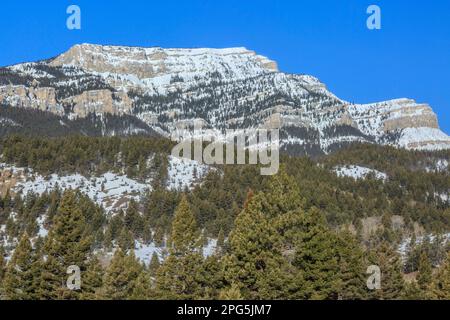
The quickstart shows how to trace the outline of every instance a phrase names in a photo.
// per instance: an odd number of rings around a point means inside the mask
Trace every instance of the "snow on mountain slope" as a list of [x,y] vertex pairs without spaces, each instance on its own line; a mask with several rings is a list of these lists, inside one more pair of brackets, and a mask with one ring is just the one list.
[[418,128],[406,128],[402,131],[402,135],[397,143],[401,147],[409,149],[426,150],[438,150],[449,149],[450,145],[450,137],[437,128],[422,127]]
[[339,166],[334,168],[334,172],[340,177],[350,177],[356,180],[361,179],[363,179],[370,175],[373,175],[376,179],[381,180],[387,180],[388,178],[387,174],[384,173],[376,170],[360,166],[354,165],[349,165],[345,166]]
[[149,185],[140,183],[125,176],[109,172],[97,177],[87,178],[79,174],[60,176],[54,173],[48,177],[37,175],[27,181],[18,183],[13,191],[25,194],[31,192],[41,194],[47,191],[49,192],[57,188],[62,190],[73,189],[78,189],[99,205],[103,206],[107,212],[122,208],[132,199],[138,200],[149,187]]
[[[158,133],[167,136],[177,129],[191,128],[194,121],[201,120],[206,128],[218,129],[281,128],[281,145],[288,151],[299,153],[327,153],[355,142],[377,143],[411,149],[429,150],[450,149],[450,138],[440,130],[436,116],[430,107],[405,98],[370,104],[353,104],[340,99],[328,90],[317,78],[307,75],[296,75],[280,72],[275,62],[244,48],[210,49],[181,49],[145,48],[84,44],[74,46],[64,53],[50,60],[22,64],[0,69],[0,103],[16,107],[37,109],[51,112],[70,120],[87,117],[91,114],[112,114],[136,117]],[[279,121],[273,121],[275,115]]]
[[174,190],[182,190],[186,188],[190,188],[196,183],[200,181],[206,174],[210,170],[209,166],[201,164],[196,161],[183,158],[179,158],[171,156],[169,157],[168,180],[168,188]]
[[[155,243],[145,244],[139,241],[135,241],[135,247],[134,252],[137,258],[147,265],[150,263],[153,254],[156,253],[160,261],[163,261],[164,257],[164,252],[167,251],[167,247],[163,246],[156,246]],[[208,257],[214,254],[217,246],[217,239],[208,239],[208,243],[203,248],[203,256]]]
[[[6,185],[11,188],[14,193],[21,193],[25,195],[30,192],[41,195],[45,192],[49,192],[58,188],[62,190],[73,189],[77,189],[106,210],[106,212],[115,212],[121,209],[125,209],[131,199],[138,201],[151,187],[151,179],[143,183],[129,178],[124,175],[108,172],[99,176],[86,177],[79,174],[64,175],[52,174],[46,177],[35,173],[30,169],[21,168],[1,163],[0,168],[1,172],[8,172],[5,176],[9,177]],[[210,169],[209,166],[200,164],[192,160],[169,157],[167,188],[171,190],[182,190],[186,188],[191,188],[200,182]],[[10,183],[13,179],[14,183]]]
[[[406,256],[408,250],[408,246],[409,246],[411,242],[411,238],[405,238],[400,244],[397,249],[397,250],[403,258],[405,260]],[[436,235],[430,234],[426,236],[417,237],[416,240],[416,244],[420,244],[427,239],[431,242],[435,241],[436,237]],[[445,234],[441,235],[442,242],[445,246],[445,244],[450,242],[450,233]]]

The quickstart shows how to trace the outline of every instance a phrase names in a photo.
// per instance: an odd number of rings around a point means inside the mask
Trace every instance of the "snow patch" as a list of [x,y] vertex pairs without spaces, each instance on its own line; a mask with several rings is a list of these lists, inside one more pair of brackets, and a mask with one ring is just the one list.
[[350,177],[356,180],[361,179],[365,179],[368,175],[372,174],[376,179],[381,180],[387,180],[388,178],[387,174],[384,173],[376,170],[360,166],[354,165],[349,165],[345,166],[338,166],[334,168],[334,172],[340,177]]

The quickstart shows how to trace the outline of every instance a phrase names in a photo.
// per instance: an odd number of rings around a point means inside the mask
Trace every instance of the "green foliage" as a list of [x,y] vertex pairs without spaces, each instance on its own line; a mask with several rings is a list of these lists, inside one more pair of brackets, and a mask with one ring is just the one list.
[[[31,167],[39,173],[72,173],[77,171],[87,175],[110,171],[124,171],[134,178],[144,180],[153,177],[151,190],[142,201],[131,201],[124,212],[109,215],[81,192],[56,190],[39,195],[31,194],[23,195],[6,192],[0,200],[0,238],[5,244],[6,254],[0,253],[0,280],[1,298],[20,299],[336,299],[448,299],[449,288],[447,248],[440,236],[421,241],[411,240],[404,265],[396,252],[399,241],[419,227],[432,234],[448,232],[450,225],[450,206],[431,195],[450,189],[449,172],[430,172],[426,170],[437,159],[450,159],[446,152],[430,154],[364,145],[316,159],[283,156],[279,173],[271,177],[261,177],[257,166],[219,166],[205,177],[200,184],[185,192],[167,190],[168,142],[141,137],[123,138],[102,138],[74,137],[48,139],[16,137],[3,138],[0,147],[8,162]],[[389,180],[339,178],[333,173],[332,167],[343,164],[359,164],[385,172],[389,175]],[[159,259],[154,253],[147,270],[136,258],[132,250],[136,241],[168,246]],[[369,291],[366,286],[366,267],[373,264],[380,266],[382,273],[381,290]],[[81,268],[82,290],[66,289],[67,269],[72,264]],[[202,248],[208,238],[217,238],[218,248],[213,256],[203,257]],[[377,217],[378,229],[370,239],[363,232],[367,217]],[[418,271],[417,282],[405,283],[403,275]],[[38,237],[39,227],[45,227],[50,232],[46,238]],[[14,254],[5,269],[5,256],[14,250]],[[27,233],[31,240],[13,243]],[[116,253],[110,262],[109,253],[113,249]],[[403,220],[405,224],[398,228],[398,220]],[[342,231],[344,227],[355,232]],[[36,220],[44,221],[42,226]]]
[[202,288],[200,280],[203,260],[200,243],[199,232],[197,228],[197,224],[193,215],[186,197],[182,197],[181,201],[176,210],[172,225],[171,238],[168,257],[158,269],[156,279],[156,294],[158,298],[167,299],[192,299],[199,298],[202,294]]
[[432,299],[449,300],[450,298],[450,252],[449,252],[445,261],[440,267],[432,283],[429,294]]
[[79,267],[82,272],[86,271],[87,262],[87,258],[90,252],[92,241],[92,237],[86,236],[86,222],[83,214],[78,205],[77,193],[73,191],[66,191],[63,196],[61,203],[54,218],[53,225],[46,239],[43,249],[43,255],[46,258],[42,260],[41,273],[42,271],[40,290],[41,297],[44,299],[75,299],[79,298],[79,291],[70,290],[66,287],[67,273],[68,267],[74,265]]
[[146,280],[146,275],[141,275],[145,272],[142,266],[136,258],[132,250],[130,254],[126,255],[122,250],[118,249],[115,253],[113,258],[109,266],[106,271],[103,283],[104,283],[104,287],[102,289],[101,296],[103,299],[120,300],[130,299],[133,297],[137,299],[144,299]]
[[425,292],[428,291],[428,287],[430,286],[432,278],[432,267],[430,262],[425,252],[423,252],[420,257],[418,269],[418,273],[417,282],[419,286],[420,289]]
[[402,263],[398,254],[388,243],[384,242],[377,248],[372,251],[369,256],[369,262],[371,265],[375,265],[379,267],[381,271],[381,289],[372,291],[369,298],[385,300],[400,299],[404,297],[405,291],[405,283],[402,272]]
[[38,298],[39,285],[36,280],[39,274],[39,268],[37,264],[37,258],[35,253],[32,248],[28,235],[25,233],[21,239],[11,259],[8,263],[3,282],[3,294],[6,300],[29,300]]

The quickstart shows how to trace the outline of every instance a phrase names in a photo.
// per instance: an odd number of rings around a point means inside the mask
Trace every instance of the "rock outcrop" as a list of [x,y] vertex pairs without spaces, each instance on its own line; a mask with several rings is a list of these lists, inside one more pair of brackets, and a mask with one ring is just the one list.
[[204,127],[218,129],[281,128],[281,144],[286,149],[302,149],[305,153],[318,152],[329,152],[353,142],[370,142],[419,149],[450,149],[450,138],[439,129],[437,117],[428,104],[420,104],[410,99],[400,99],[365,105],[352,104],[335,96],[316,77],[281,73],[275,62],[244,48],[212,49],[173,49],[106,46],[84,44],[75,46],[54,59],[39,62],[22,64],[1,69],[0,76],[0,103],[4,105],[40,109],[71,119],[87,117],[91,114],[108,114],[133,116],[144,122],[158,133],[168,136],[181,127],[189,127],[195,121],[201,120]]

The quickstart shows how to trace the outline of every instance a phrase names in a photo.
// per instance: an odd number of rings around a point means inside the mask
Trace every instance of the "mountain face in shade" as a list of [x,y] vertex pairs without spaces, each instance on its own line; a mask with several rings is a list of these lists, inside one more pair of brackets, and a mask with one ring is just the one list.
[[174,130],[192,127],[195,121],[201,121],[204,127],[218,130],[252,128],[280,128],[282,148],[294,154],[312,154],[329,153],[353,142],[367,142],[400,147],[410,149],[437,150],[450,148],[450,138],[439,129],[437,117],[429,106],[409,99],[400,99],[364,105],[350,103],[335,96],[317,78],[307,75],[287,74],[279,71],[276,62],[244,48],[210,49],[176,49],[146,48],[82,44],[73,47],[59,56],[48,60],[20,64],[0,69],[0,117],[1,133],[20,132],[22,126],[31,126],[30,121],[21,124],[20,117],[10,109],[51,113],[61,126],[83,133],[102,135],[155,134],[169,136]]

